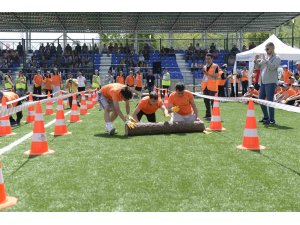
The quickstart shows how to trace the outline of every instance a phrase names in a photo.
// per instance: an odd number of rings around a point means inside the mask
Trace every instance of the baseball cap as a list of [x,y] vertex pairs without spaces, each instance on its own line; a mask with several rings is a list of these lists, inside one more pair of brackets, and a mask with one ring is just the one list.
[[287,65],[283,65],[282,68],[287,68],[288,66]]
[[227,64],[223,64],[222,67],[223,68],[227,68]]
[[249,85],[249,88],[254,88],[254,85]]
[[57,70],[56,66],[55,68],[54,66],[53,70]]
[[300,61],[298,61],[297,60],[296,65],[300,64]]
[[37,72],[40,72],[42,70],[38,69]]
[[292,86],[300,87],[300,83],[296,81],[296,82],[293,83]]

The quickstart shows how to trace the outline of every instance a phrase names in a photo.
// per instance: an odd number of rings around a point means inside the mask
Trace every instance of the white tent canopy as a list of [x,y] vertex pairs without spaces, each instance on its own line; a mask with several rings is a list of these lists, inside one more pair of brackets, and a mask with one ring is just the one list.
[[275,46],[275,52],[281,59],[282,60],[300,60],[300,49],[294,48],[290,46],[285,44],[280,40],[273,34],[268,39],[258,46],[248,51],[243,52],[236,55],[236,61],[252,61],[254,60],[256,55],[263,54],[265,54],[265,47],[268,42],[273,42]]

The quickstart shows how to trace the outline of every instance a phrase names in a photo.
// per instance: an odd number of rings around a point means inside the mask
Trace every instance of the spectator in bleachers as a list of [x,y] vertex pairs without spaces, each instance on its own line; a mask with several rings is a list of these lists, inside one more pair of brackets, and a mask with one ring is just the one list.
[[249,46],[249,50],[255,48],[256,46],[253,41]]
[[145,60],[144,55],[143,57],[142,51],[140,51],[139,56],[139,63],[143,63]]
[[101,52],[103,54],[107,54],[108,55],[109,54],[108,49],[106,45],[107,44],[104,44]]
[[85,42],[82,48],[82,52],[83,54],[87,54],[88,52],[88,47]]
[[176,55],[175,51],[173,47],[171,47],[169,51],[169,56],[174,57],[176,57]]
[[[238,72],[235,74],[232,73],[232,74],[228,76],[230,81],[231,87],[231,92],[230,97],[238,97],[239,84],[239,80],[241,76],[240,71],[236,71]],[[235,81],[235,86],[234,83],[234,79]]]
[[162,46],[160,52],[160,56],[166,56],[167,54],[166,50],[165,50],[164,46]]
[[210,53],[214,52],[216,50],[216,46],[215,43],[212,43],[210,46]]
[[232,49],[230,51],[231,54],[236,55],[237,53],[241,53],[240,52],[236,45],[233,45]]
[[143,55],[146,61],[150,60],[149,59],[150,49],[150,47],[147,42],[144,46],[143,53]]
[[24,50],[22,45],[20,41],[17,47],[17,51],[19,56],[22,57],[23,55]]
[[109,47],[108,45],[108,50],[109,54],[112,54],[114,52],[114,48],[112,43],[110,43]]
[[121,42],[120,45],[118,48],[119,53],[125,53],[124,47],[123,46]]
[[139,92],[143,91],[142,90],[143,84],[143,76],[140,71],[138,71],[136,72],[135,81],[135,90]]
[[244,52],[248,50],[246,46],[247,45],[243,45],[242,50],[242,52]]
[[96,43],[95,45],[94,43],[94,47],[93,50],[95,54],[99,54],[99,48]]
[[57,55],[56,54],[57,51],[55,46],[53,42],[50,47],[50,52],[51,56]]
[[192,59],[195,47],[194,49],[194,47],[192,43],[190,43],[190,45],[187,50],[186,53],[186,60]]
[[75,48],[74,55],[77,56],[81,54],[82,49],[79,43],[78,42]]
[[113,49],[114,53],[118,53],[119,50],[118,43],[115,43]]
[[[67,56],[72,54],[72,48],[68,43],[66,47],[65,46],[65,51],[64,52],[66,56],[67,54]],[[59,47],[58,48],[59,50]]]

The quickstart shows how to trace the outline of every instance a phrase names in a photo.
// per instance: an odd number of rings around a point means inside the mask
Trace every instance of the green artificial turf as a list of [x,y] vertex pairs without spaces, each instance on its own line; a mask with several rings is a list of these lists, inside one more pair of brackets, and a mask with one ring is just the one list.
[[[180,211],[300,211],[299,193],[300,177],[300,150],[297,135],[299,131],[299,114],[276,110],[276,120],[278,125],[267,126],[258,123],[259,143],[267,148],[260,153],[246,150],[240,150],[235,147],[241,144],[246,117],[247,105],[239,103],[221,103],[221,115],[226,131],[209,134],[199,133],[124,137],[124,124],[119,118],[114,122],[119,134],[110,137],[104,132],[103,111],[94,108],[89,115],[81,116],[82,123],[68,124],[68,130],[72,132],[70,136],[54,137],[49,134],[53,131],[53,125],[46,130],[50,149],[54,149],[56,154],[29,158],[22,153],[30,148],[30,138],[9,152],[0,156],[4,166],[3,171],[7,194],[19,198],[17,206],[5,210],[18,212],[29,211],[85,211],[105,212],[110,211],[149,211],[153,212]],[[32,130],[32,125],[28,124],[14,130],[18,135],[0,138],[0,147],[5,146]],[[204,114],[204,100],[197,100],[201,118]],[[261,119],[261,111],[259,106],[255,104],[257,120]],[[162,112],[157,111],[158,120],[163,121]],[[43,117],[49,122],[56,115]],[[136,99],[131,106],[136,106]],[[204,121],[207,126],[210,122]],[[122,109],[125,112],[123,104]]]

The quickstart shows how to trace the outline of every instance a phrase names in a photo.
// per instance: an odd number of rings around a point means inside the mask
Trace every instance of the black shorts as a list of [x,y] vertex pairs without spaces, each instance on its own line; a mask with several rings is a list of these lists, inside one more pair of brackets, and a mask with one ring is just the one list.
[[141,90],[142,92],[142,87],[135,87],[135,90],[140,92]]
[[137,115],[138,121],[139,119],[139,122],[144,114],[147,118],[148,122],[156,123],[156,117],[155,113],[149,114],[145,114],[141,109],[140,111]]
[[85,87],[78,87],[78,92],[85,91]]

